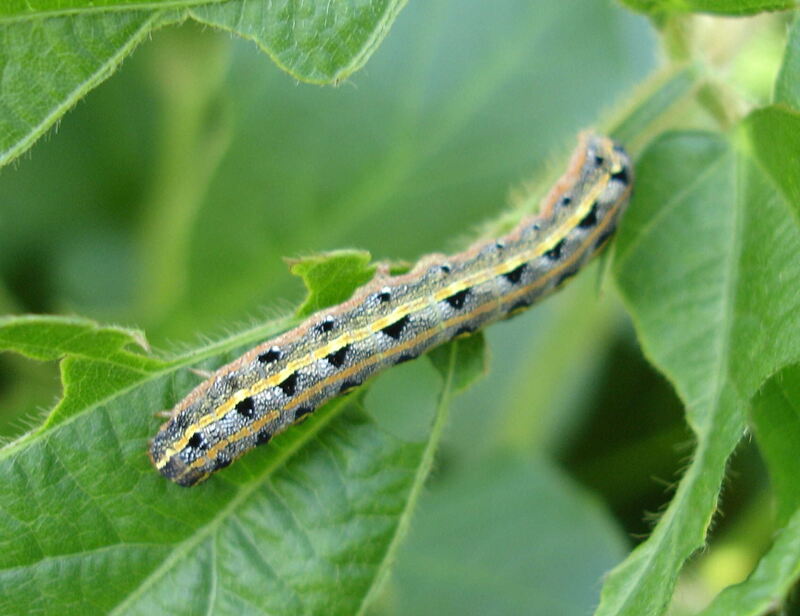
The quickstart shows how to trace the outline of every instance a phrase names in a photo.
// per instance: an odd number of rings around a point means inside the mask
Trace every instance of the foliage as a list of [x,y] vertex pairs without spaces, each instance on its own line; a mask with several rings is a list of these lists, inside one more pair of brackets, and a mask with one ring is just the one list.
[[[374,0],[319,1],[7,2],[0,10],[0,165],[15,160],[0,176],[0,304],[9,315],[0,319],[0,398],[8,409],[50,408],[46,417],[24,433],[7,422],[9,441],[0,452],[0,613],[458,613],[661,614],[765,614],[785,599],[800,574],[800,496],[796,481],[800,379],[800,23],[791,14],[756,15],[794,7],[794,2],[633,1],[463,3],[455,15],[448,4]],[[169,408],[198,382],[190,368],[213,369],[318,309],[342,301],[375,273],[370,253],[393,261],[462,245],[472,225],[499,228],[531,209],[558,167],[543,172],[506,215],[499,206],[502,191],[558,151],[585,125],[597,125],[625,143],[636,159],[636,193],[619,231],[600,297],[591,272],[531,313],[391,370],[364,389],[332,401],[307,421],[197,488],[182,489],[159,478],[145,456],[161,410]],[[637,525],[621,514],[631,486],[681,472],[646,538],[633,547],[624,538]],[[701,569],[748,514],[767,521],[737,545],[751,553],[748,567],[712,583]],[[288,262],[307,288],[304,301],[211,342],[174,343],[246,318],[251,308],[298,294],[279,258],[313,253]],[[638,359],[614,371],[620,348],[630,347],[612,279],[645,357],[674,388],[686,417],[665,421],[672,394],[659,386],[635,388],[651,374]],[[730,466],[753,454],[767,469],[772,487],[748,489]],[[742,490],[746,503],[713,535],[725,485],[725,505]],[[66,111],[114,73],[135,47],[153,35],[123,69],[65,117]],[[190,21],[252,41],[294,80],[270,66],[256,49]],[[675,589],[692,584],[705,588],[701,601],[684,602]],[[51,366],[58,359],[62,391],[55,405]],[[19,158],[64,116],[60,131]],[[653,48],[658,37],[668,57],[656,69]],[[629,390],[631,411],[609,421],[611,409],[622,409]],[[713,21],[694,12],[738,16],[738,21]],[[692,452],[681,460],[673,447],[689,440]],[[295,81],[343,85],[337,89],[296,85]],[[650,506],[635,499],[635,521]]]

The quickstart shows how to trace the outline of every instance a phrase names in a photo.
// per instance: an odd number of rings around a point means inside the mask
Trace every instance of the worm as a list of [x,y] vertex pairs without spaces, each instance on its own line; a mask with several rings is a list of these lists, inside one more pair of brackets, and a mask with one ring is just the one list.
[[386,368],[415,358],[434,347],[522,311],[563,285],[609,241],[629,200],[633,179],[632,162],[622,147],[607,137],[584,132],[565,172],[543,200],[538,214],[524,218],[509,234],[494,240],[482,240],[456,255],[433,254],[422,258],[410,272],[397,276],[379,274],[344,303],[319,311],[291,330],[261,344],[216,371],[177,404],[152,441],[149,453],[153,464],[163,476],[182,486],[193,486],[315,411],[321,404],[356,387]]

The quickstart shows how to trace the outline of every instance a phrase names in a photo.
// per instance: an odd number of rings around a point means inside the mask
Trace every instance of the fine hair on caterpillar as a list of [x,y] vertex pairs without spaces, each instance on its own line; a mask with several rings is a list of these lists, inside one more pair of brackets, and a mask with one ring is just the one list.
[[564,174],[545,197],[538,214],[523,219],[511,232],[497,239],[478,241],[465,251],[449,256],[438,254],[424,256],[410,272],[397,276],[381,274],[355,292],[351,300],[315,313],[298,326],[263,343],[213,373],[175,406],[169,419],[159,430],[150,446],[150,459],[162,475],[182,486],[192,486],[310,414],[324,402],[353,388],[387,367],[413,359],[439,345],[521,311],[563,285],[606,244],[629,200],[633,178],[631,161],[623,149],[607,137],[584,132]]

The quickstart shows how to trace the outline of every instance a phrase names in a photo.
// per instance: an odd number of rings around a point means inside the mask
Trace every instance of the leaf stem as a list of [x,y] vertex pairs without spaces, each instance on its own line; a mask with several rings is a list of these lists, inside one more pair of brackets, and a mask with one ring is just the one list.
[[384,584],[394,560],[399,546],[407,533],[410,521],[423,487],[432,467],[436,450],[441,439],[448,418],[453,389],[453,378],[457,361],[459,344],[448,345],[449,353],[448,367],[437,405],[431,430],[404,509],[401,515],[393,538],[387,550],[370,587],[363,599],[357,615],[363,615]]

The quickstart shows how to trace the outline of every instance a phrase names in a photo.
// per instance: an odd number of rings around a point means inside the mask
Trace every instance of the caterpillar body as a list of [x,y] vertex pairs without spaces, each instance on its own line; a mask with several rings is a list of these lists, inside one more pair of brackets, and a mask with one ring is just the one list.
[[214,373],[174,407],[168,420],[153,439],[149,452],[152,462],[162,475],[182,486],[192,486],[310,414],[322,403],[355,387],[383,369],[414,358],[440,344],[517,313],[561,286],[607,242],[628,202],[632,183],[632,163],[623,148],[604,136],[584,132],[567,171],[543,200],[539,214],[523,219],[512,232],[499,239],[479,242],[457,255],[427,255],[410,272],[399,276],[378,275],[346,302],[314,314],[297,327],[258,346]]

